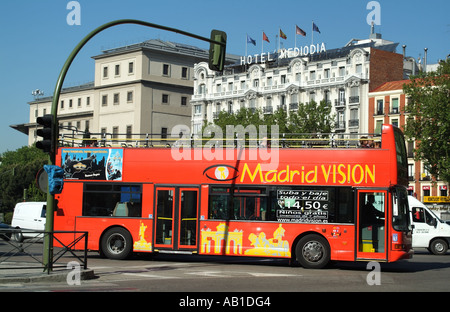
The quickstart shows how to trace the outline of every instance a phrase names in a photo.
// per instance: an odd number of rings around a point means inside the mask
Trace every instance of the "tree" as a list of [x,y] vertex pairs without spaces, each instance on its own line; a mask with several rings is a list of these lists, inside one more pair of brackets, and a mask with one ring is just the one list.
[[411,82],[403,86],[403,90],[406,95],[408,102],[405,110],[407,114],[407,119],[404,131],[407,138],[416,140],[415,159],[423,161],[426,168],[433,176],[438,177],[442,180],[450,184],[450,145],[449,141],[450,137],[450,60],[441,63],[436,72],[421,73],[417,76],[411,78]]
[[289,128],[291,133],[329,133],[333,131],[335,117],[331,115],[331,106],[326,101],[322,101],[319,103],[314,102],[316,101],[311,101],[306,103],[300,103],[297,112],[291,112],[289,119]]
[[[34,185],[37,172],[39,171],[47,161],[48,156],[40,150],[35,147],[29,147],[25,146],[15,151],[7,151],[0,155],[0,199],[1,197],[3,211],[12,211],[16,203],[22,200],[24,189],[30,189],[30,186]],[[42,193],[41,197],[32,186],[33,200],[45,200],[46,194]]]

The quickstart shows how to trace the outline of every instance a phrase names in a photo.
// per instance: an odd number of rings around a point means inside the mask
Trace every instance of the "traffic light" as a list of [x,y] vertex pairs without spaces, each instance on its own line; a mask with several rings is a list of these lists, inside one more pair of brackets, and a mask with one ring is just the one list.
[[43,137],[43,140],[36,143],[36,147],[43,150],[43,151],[47,153],[51,153],[54,149],[53,142],[53,122],[54,124],[53,116],[49,114],[37,118],[37,123],[43,127],[42,129],[38,129],[37,131],[37,135]]
[[222,42],[225,44],[223,45],[212,43],[210,43],[209,58],[209,67],[211,70],[220,71],[222,72],[224,67],[225,62],[226,44],[227,36],[225,32],[217,30],[212,30],[210,39],[218,42]]

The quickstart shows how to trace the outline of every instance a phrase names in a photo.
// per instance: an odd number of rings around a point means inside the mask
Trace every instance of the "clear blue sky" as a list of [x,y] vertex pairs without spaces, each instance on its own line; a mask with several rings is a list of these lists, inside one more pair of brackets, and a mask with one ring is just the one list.
[[[367,39],[371,29],[367,22],[367,15],[375,9],[366,9],[369,0],[313,1],[284,0],[280,1],[229,0],[225,1],[203,0],[126,0],[77,0],[80,5],[81,25],[68,26],[67,17],[72,11],[66,8],[70,0],[1,0],[0,5],[0,91],[0,153],[27,145],[27,136],[12,129],[8,125],[28,122],[29,110],[28,102],[33,101],[32,90],[41,89],[47,97],[53,94],[57,78],[66,59],[78,42],[96,27],[116,19],[131,18],[180,29],[206,37],[213,28],[225,31],[228,36],[227,52],[239,55],[245,55],[246,33],[256,40],[256,47],[248,44],[248,54],[261,53],[262,30],[268,35],[271,43],[264,42],[264,50],[271,51],[277,47],[275,37],[280,27],[287,36],[287,40],[282,40],[285,48],[294,47],[295,24],[307,32],[307,38],[297,36],[297,46],[310,44],[312,20],[319,28],[322,34],[314,33],[314,42],[324,42],[327,49],[342,47],[352,38]],[[402,53],[401,45],[407,44],[407,56],[423,57],[424,47],[428,48],[428,63],[434,63],[450,54],[450,0],[379,0],[381,17],[381,24],[374,29],[382,34],[384,39],[400,43],[397,52]],[[155,38],[185,43],[207,48],[207,43],[176,34],[136,25],[122,25],[108,29],[93,38],[76,58],[65,80],[65,87],[94,81],[94,62],[91,57],[100,54],[102,50]]]

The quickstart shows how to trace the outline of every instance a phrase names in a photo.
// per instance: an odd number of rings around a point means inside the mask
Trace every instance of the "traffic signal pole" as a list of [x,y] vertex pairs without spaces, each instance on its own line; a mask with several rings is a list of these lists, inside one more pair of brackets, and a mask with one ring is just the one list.
[[[54,165],[56,160],[59,126],[57,115],[58,106],[61,90],[67,73],[74,59],[79,52],[89,40],[102,31],[111,27],[122,24],[135,24],[160,29],[177,33],[204,41],[210,42],[210,68],[212,63],[214,67],[210,69],[222,71],[224,65],[226,41],[226,34],[213,30],[211,34],[211,38],[207,38],[181,30],[134,19],[122,19],[107,23],[99,27],[94,30],[81,40],[68,57],[61,71],[56,84],[53,96],[51,114],[53,118],[52,129],[52,147],[49,156],[48,165]],[[48,234],[44,236],[44,252],[43,257],[44,271],[50,273],[52,270],[53,246],[54,214],[56,206],[54,196],[47,190],[47,197],[46,220],[45,232]]]

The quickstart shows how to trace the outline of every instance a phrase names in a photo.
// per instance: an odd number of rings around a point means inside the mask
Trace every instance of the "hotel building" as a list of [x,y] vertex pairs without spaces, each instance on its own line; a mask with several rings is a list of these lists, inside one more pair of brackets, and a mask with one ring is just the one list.
[[212,123],[222,109],[232,114],[242,107],[260,109],[265,114],[271,114],[279,108],[284,108],[288,113],[297,110],[299,103],[327,101],[332,107],[332,114],[336,115],[335,126],[335,133],[367,133],[369,129],[368,120],[368,93],[385,82],[403,79],[403,56],[394,52],[398,44],[381,38],[380,34],[371,34],[371,38],[364,40],[351,39],[343,48],[326,50],[323,44],[279,51],[279,53],[263,53],[259,55],[241,57],[238,63],[226,67],[223,73],[210,71],[206,62],[197,63],[194,68],[194,94],[191,99],[192,111],[192,134],[199,134],[204,123]]

